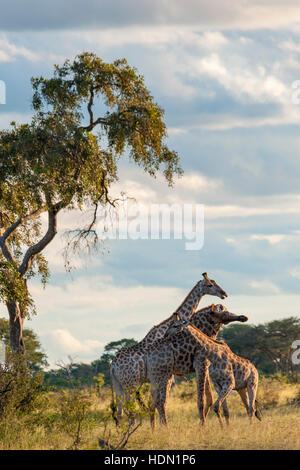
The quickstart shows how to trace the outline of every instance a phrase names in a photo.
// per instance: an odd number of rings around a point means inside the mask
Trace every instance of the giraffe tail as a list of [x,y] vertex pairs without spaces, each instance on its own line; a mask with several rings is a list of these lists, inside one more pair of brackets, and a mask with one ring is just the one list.
[[260,402],[257,400],[255,400],[255,409],[256,407],[255,414],[256,418],[260,421],[262,421],[262,412],[260,406]]

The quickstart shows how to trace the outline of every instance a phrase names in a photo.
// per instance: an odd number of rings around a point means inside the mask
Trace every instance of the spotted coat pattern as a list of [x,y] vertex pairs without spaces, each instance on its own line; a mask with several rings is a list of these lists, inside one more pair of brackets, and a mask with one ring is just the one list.
[[[179,375],[196,372],[198,409],[200,418],[203,424],[212,403],[212,396],[208,376],[209,359],[188,331],[180,327],[181,323],[174,319],[172,324],[170,325],[163,340],[158,341],[152,348],[148,350],[145,357],[145,361],[147,372],[147,377],[151,384],[153,403],[153,413],[152,424],[154,427],[155,421],[155,409],[158,409],[161,422],[166,424],[166,409],[167,399],[170,387],[170,382],[173,374]],[[191,322],[208,337],[215,339],[223,324],[227,324],[236,321],[244,322],[248,319],[243,315],[237,315],[228,311],[224,306],[219,304],[215,306],[213,305],[200,310],[191,317]],[[207,401],[205,413],[204,410],[204,396],[205,392]]]

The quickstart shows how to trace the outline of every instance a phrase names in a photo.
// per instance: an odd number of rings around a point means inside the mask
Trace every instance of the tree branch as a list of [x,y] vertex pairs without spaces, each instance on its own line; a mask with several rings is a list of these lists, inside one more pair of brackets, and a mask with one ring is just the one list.
[[2,235],[0,238],[0,245],[3,255],[6,259],[7,261],[12,263],[16,263],[16,260],[13,255],[5,239],[4,239]]
[[43,206],[43,207],[36,210],[26,216],[20,218],[14,223],[9,227],[6,230],[1,237],[5,240],[13,233],[16,229],[17,228],[23,223],[33,219],[39,216],[39,215],[47,210],[47,206]]
[[90,117],[90,126],[93,126],[94,122],[94,118],[92,109],[94,101],[94,91],[93,87],[91,87],[90,96],[89,102],[87,106]]
[[60,202],[51,207],[48,211],[48,228],[46,233],[42,239],[33,246],[29,247],[25,254],[22,262],[19,268],[19,271],[22,276],[30,269],[34,256],[41,252],[52,240],[55,236],[57,232],[57,214],[64,206],[61,200]]
[[82,126],[79,128],[87,131],[90,132],[96,125],[101,124],[108,124],[108,122],[107,118],[103,118],[99,117],[98,119],[91,124],[91,123],[87,126]]
[[87,126],[82,126],[79,128],[87,131],[90,132],[96,125],[101,124],[108,124],[107,118],[104,118],[100,117],[94,121],[94,117],[92,108],[94,104],[94,89],[95,88],[91,87],[90,92],[90,98],[87,107],[90,118],[90,124]]

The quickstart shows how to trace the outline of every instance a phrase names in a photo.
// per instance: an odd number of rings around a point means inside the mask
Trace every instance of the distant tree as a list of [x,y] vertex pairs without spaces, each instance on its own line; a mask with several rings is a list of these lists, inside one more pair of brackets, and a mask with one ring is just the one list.
[[104,350],[107,354],[111,355],[112,359],[121,349],[131,347],[138,343],[135,339],[131,338],[123,338],[123,339],[116,341],[111,342],[106,345],[105,344]]
[[300,319],[295,317],[292,317],[280,320],[276,320],[260,325],[248,325],[232,324],[222,330],[220,336],[230,347],[235,353],[249,359],[265,374],[280,373],[287,375],[299,370],[299,368],[293,365],[291,359],[291,346],[294,340],[300,339]]
[[[29,124],[16,125],[12,123],[11,129],[0,131],[0,300],[6,304],[10,320],[10,345],[14,351],[25,353],[23,326],[25,317],[34,312],[34,302],[27,285],[27,280],[39,274],[45,286],[49,275],[48,264],[43,251],[56,236],[58,229],[58,214],[65,210],[78,209],[82,211],[93,208],[90,222],[74,231],[68,246],[77,249],[95,246],[99,240],[95,227],[99,210],[115,205],[110,193],[110,185],[118,179],[118,164],[121,156],[126,155],[146,172],[154,177],[160,170],[171,186],[174,176],[181,173],[177,154],[166,146],[166,128],[163,118],[163,111],[155,102],[145,85],[143,77],[123,59],[107,64],[94,54],[85,52],[79,55],[72,61],[67,60],[62,66],[55,66],[54,75],[50,78],[41,77],[32,79],[34,116]],[[48,221],[45,233],[42,216],[46,213]]]
[[92,362],[92,365],[95,369],[97,373],[100,372],[104,374],[105,382],[106,384],[110,383],[110,365],[117,352],[123,348],[132,346],[138,343],[132,338],[129,339],[125,338],[120,340],[108,343],[104,348],[104,352],[101,356],[100,359]]
[[[46,353],[42,349],[41,344],[37,337],[36,333],[32,330],[28,328],[24,328],[23,334],[26,342],[27,348],[27,360],[29,365],[31,369],[41,370],[48,365]],[[10,332],[9,321],[4,318],[0,318],[0,339],[4,340],[5,345],[9,343],[9,336]]]
[[110,383],[110,364],[116,353],[124,347],[130,347],[137,343],[137,341],[131,338],[129,339],[125,338],[118,341],[108,343],[104,348],[104,352],[99,359],[95,360],[90,364],[79,363],[74,363],[70,357],[70,364],[62,364],[60,368],[46,372],[45,377],[45,383],[56,388],[68,388],[78,386],[89,386],[95,384],[95,378],[98,377],[100,382],[106,385]]

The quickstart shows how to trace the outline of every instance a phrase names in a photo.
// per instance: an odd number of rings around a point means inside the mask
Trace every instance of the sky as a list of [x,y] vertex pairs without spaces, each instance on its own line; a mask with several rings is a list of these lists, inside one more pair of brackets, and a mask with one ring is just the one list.
[[[30,282],[31,293],[36,300],[38,315],[25,324],[37,333],[52,366],[70,356],[76,361],[90,362],[100,356],[106,343],[126,337],[142,338],[152,326],[171,315],[205,270],[230,296],[222,303],[233,312],[247,315],[250,322],[256,324],[300,314],[300,157],[300,91],[300,23],[300,9],[298,1],[284,0],[263,1],[177,0],[114,0],[85,0],[84,5],[79,0],[49,1],[34,0],[1,2],[0,35],[0,79],[6,83],[6,104],[0,104],[0,126],[5,129],[12,120],[22,123],[29,120],[32,112],[30,77],[35,76],[51,76],[54,65],[85,51],[93,52],[108,62],[124,57],[144,76],[145,82],[155,99],[165,110],[165,120],[168,130],[168,146],[178,152],[184,174],[170,189],[161,176],[154,180],[125,159],[120,162],[119,180],[113,189],[117,195],[122,191],[144,204],[204,204],[204,244],[201,250],[186,251],[184,240],[107,240],[91,257],[77,257],[74,261],[75,268],[70,275],[64,271],[62,252],[65,231],[83,221],[87,214],[68,213],[59,216],[59,234],[46,252],[50,262],[51,278],[45,290],[36,279]],[[209,296],[203,298],[200,307],[221,301]],[[6,316],[5,308],[1,307],[0,316]]]

